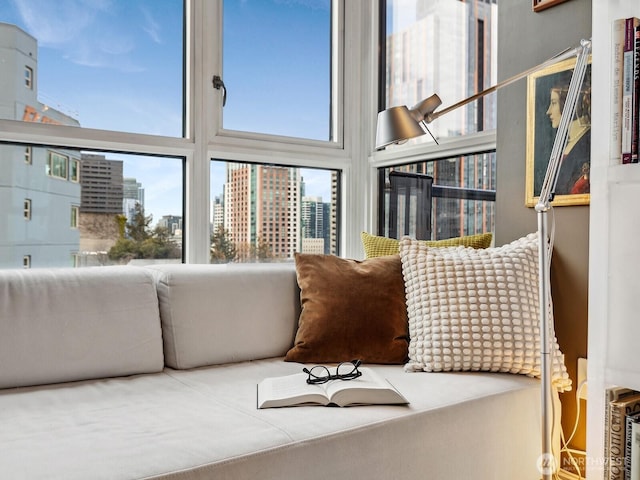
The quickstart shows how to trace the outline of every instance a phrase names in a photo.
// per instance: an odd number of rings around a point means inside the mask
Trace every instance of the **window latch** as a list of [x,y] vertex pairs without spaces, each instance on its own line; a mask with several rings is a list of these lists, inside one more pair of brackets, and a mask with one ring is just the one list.
[[223,95],[223,99],[222,106],[224,107],[226,103],[227,97],[227,90],[224,83],[222,79],[219,75],[214,75],[212,82],[214,88],[219,90],[222,89]]

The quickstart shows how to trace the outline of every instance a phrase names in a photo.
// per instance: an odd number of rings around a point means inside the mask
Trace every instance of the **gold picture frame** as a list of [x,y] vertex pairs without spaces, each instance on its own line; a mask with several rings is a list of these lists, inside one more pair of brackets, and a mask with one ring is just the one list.
[[[527,90],[526,153],[526,194],[525,203],[529,208],[536,205],[544,179],[556,134],[564,101],[575,65],[577,59],[569,59],[545,68],[529,76]],[[561,162],[552,206],[588,205],[590,201],[590,190],[589,177],[590,173],[591,111],[591,59],[589,59],[575,114],[569,128],[568,141]]]
[[568,1],[569,0],[532,0],[532,8],[534,12],[538,12],[542,11],[546,9]]

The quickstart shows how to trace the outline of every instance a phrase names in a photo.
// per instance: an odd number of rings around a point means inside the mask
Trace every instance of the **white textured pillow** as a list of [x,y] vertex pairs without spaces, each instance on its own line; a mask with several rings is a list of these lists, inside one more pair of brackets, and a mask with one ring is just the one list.
[[[399,242],[406,290],[410,337],[408,371],[484,371],[517,373],[539,378],[541,370],[540,357],[538,267],[538,235],[534,233],[498,248],[476,249],[465,247],[427,247],[424,243],[405,237]],[[571,383],[552,326],[550,328],[553,385],[561,392],[571,390]]]

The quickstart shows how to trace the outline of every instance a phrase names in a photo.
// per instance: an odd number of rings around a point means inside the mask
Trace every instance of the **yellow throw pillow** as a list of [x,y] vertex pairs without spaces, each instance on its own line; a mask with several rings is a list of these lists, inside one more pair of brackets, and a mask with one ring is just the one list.
[[[372,235],[362,231],[361,237],[367,259],[382,256],[399,254],[399,240]],[[429,247],[440,247],[463,246],[470,247],[478,249],[489,248],[492,242],[492,233],[486,233],[433,241],[423,241]]]

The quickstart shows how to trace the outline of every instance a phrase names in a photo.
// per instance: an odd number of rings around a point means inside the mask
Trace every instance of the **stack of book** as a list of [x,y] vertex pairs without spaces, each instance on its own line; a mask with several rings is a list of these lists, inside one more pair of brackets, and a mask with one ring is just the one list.
[[640,19],[635,17],[616,19],[613,25],[613,34],[612,97],[611,101],[612,109],[612,129],[611,156],[623,163],[638,163],[638,159],[640,135]]
[[640,480],[640,392],[624,388],[611,388],[606,391],[607,399],[607,409],[605,419],[605,480]]

